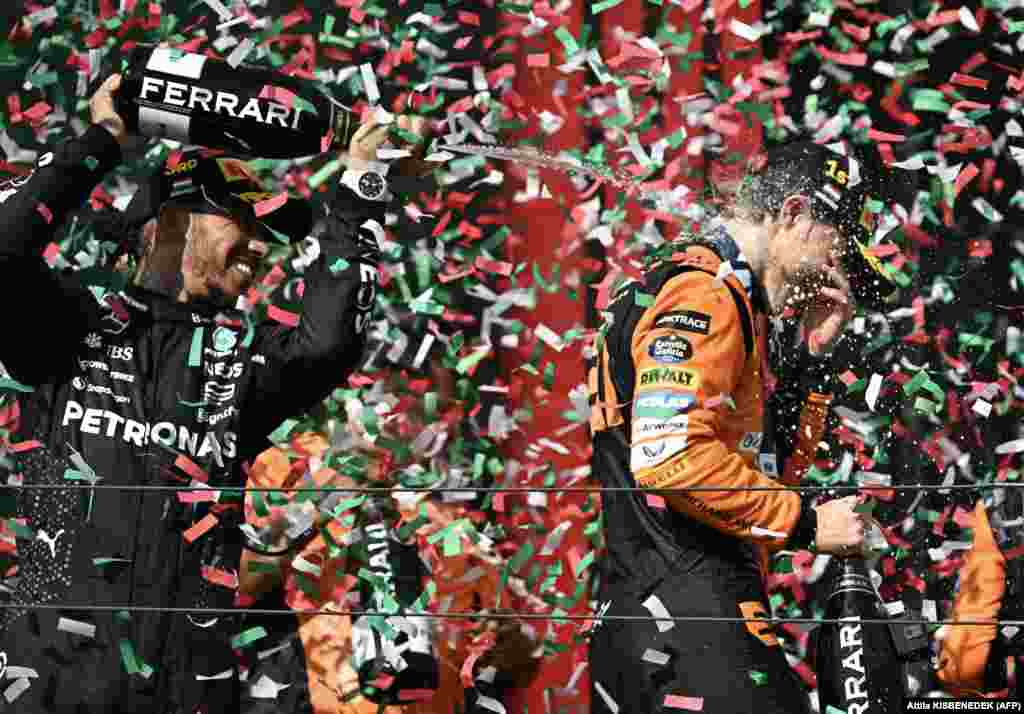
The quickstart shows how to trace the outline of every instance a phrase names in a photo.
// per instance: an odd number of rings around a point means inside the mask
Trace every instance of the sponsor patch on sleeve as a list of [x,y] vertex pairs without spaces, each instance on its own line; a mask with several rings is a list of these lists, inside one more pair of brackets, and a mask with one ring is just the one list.
[[711,317],[705,313],[688,310],[681,310],[667,312],[657,316],[653,327],[681,330],[704,335],[709,335]]
[[693,355],[693,349],[691,343],[684,337],[677,335],[664,335],[653,340],[648,349],[648,353],[656,362],[666,364],[678,364],[689,360]]
[[639,419],[649,418],[654,419],[668,419],[678,414],[684,414],[690,411],[696,403],[696,394],[689,392],[663,391],[655,391],[638,395],[634,402],[634,418]]
[[701,382],[701,371],[694,369],[666,367],[647,369],[640,372],[639,387],[663,386],[672,387],[679,387],[691,390],[699,389]]

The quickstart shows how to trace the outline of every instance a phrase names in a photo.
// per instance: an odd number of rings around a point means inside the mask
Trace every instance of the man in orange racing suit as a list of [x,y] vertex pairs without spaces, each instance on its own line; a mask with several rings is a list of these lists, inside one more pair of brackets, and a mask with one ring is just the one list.
[[[936,635],[940,645],[936,673],[944,689],[955,696],[1004,698],[1024,702],[1024,682],[1019,671],[1024,664],[1024,629],[1011,625],[998,626],[995,621],[1024,620],[1024,507],[1024,495],[1019,488],[1009,487],[981,491],[973,512],[973,544],[959,573],[951,621],[992,622],[984,625],[946,625]],[[1024,467],[1024,373],[1019,352],[1013,355],[1011,327],[1021,324],[1024,313],[1024,286],[1013,283],[1011,265],[1018,259],[1024,232],[1019,212],[1012,219],[982,226],[967,225],[960,240],[949,241],[963,246],[979,240],[992,244],[992,254],[983,260],[966,259],[967,267],[954,299],[947,309],[958,317],[983,311],[997,314],[991,337],[996,345],[1007,344],[1005,353],[995,346],[992,372],[972,374],[973,397],[990,403],[990,410],[964,410],[975,425],[979,449],[970,455],[975,474],[995,473],[997,482],[1005,481]]]
[[[602,560],[601,616],[762,618],[766,613],[763,583],[770,551],[815,544],[821,553],[852,553],[862,545],[864,530],[853,495],[813,508],[794,492],[782,490],[686,491],[680,488],[778,489],[777,471],[763,423],[768,313],[779,319],[802,314],[801,329],[815,358],[828,354],[852,314],[852,296],[878,273],[867,250],[867,175],[862,161],[810,142],[798,142],[770,151],[761,167],[750,174],[731,205],[700,237],[669,244],[640,282],[630,282],[616,294],[607,310],[590,375],[593,472],[604,487],[639,487],[647,491],[601,493],[607,553]],[[645,714],[700,701],[705,711],[729,711],[738,714],[789,714],[809,710],[807,699],[788,667],[775,635],[761,623],[607,621],[596,626],[590,645],[592,712]],[[824,393],[811,393],[801,415],[800,439],[781,481],[795,485],[815,454],[830,399]],[[768,676],[769,686],[757,687],[754,671]]]

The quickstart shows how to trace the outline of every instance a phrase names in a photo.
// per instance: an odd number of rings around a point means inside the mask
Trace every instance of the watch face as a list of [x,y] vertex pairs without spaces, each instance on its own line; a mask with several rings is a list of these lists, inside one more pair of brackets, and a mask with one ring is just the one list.
[[359,192],[364,196],[368,198],[375,198],[383,194],[385,187],[384,179],[380,174],[373,172],[366,172],[360,176],[358,182]]

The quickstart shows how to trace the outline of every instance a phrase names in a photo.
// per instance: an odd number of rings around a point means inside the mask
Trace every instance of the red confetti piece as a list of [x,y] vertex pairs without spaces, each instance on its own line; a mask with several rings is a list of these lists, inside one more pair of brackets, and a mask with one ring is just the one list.
[[43,203],[39,202],[36,207],[38,213],[43,217],[47,224],[52,223],[53,219],[53,215],[50,209]]
[[666,509],[666,502],[664,498],[655,494],[646,494],[646,502],[648,506],[660,510]]
[[202,490],[198,491],[179,491],[177,495],[180,502],[190,504],[205,502],[212,502],[216,500],[217,494],[211,490]]
[[432,699],[436,690],[426,689],[406,689],[404,690],[400,690],[398,694],[399,699],[403,701],[420,701]]
[[897,142],[901,142],[906,140],[905,135],[886,132],[873,129],[869,129],[868,138],[876,141]]
[[527,63],[528,67],[550,67],[550,57],[549,53],[544,53],[542,54],[531,54],[527,56]]
[[192,543],[217,525],[218,519],[211,513],[206,516],[183,533],[183,536],[187,542]]
[[703,697],[691,697],[679,695],[673,695],[669,694],[665,696],[664,705],[666,707],[691,711],[703,711],[704,701]]
[[514,268],[512,264],[507,262],[490,260],[479,255],[474,262],[474,265],[481,270],[491,273],[499,274],[506,277],[510,276]]
[[267,308],[267,316],[280,323],[295,328],[299,323],[300,318],[298,314],[285,310],[270,303]]
[[834,52],[820,45],[815,45],[815,49],[823,59],[843,65],[863,67],[867,65],[867,54],[855,52]]
[[231,589],[238,589],[238,576],[234,573],[229,572],[216,568],[208,566],[203,566],[201,570],[202,577],[209,582]]
[[209,479],[207,473],[184,454],[179,454],[175,462],[175,466],[187,474],[195,480],[204,483],[208,483]]
[[12,452],[19,453],[42,447],[42,443],[37,440],[31,440],[27,441],[21,442],[15,444],[11,444],[9,448]]
[[466,11],[460,11],[456,14],[461,23],[480,27],[480,22],[479,16],[478,14]]
[[283,105],[291,109],[293,106],[296,96],[293,92],[286,88],[269,85],[264,85],[257,98],[270,100]]
[[391,687],[395,679],[395,677],[386,673],[381,673],[370,685],[382,690],[386,690]]
[[958,72],[954,72],[950,81],[955,84],[958,84],[962,86],[973,87],[982,89],[986,89],[988,85],[988,80],[983,79],[971,76],[967,74],[962,74]]
[[954,186],[954,197],[958,196],[962,189],[976,177],[980,172],[979,168],[972,162],[962,169],[956,179]]
[[256,217],[261,217],[273,212],[285,204],[288,200],[288,193],[284,192],[265,200],[256,203],[254,207]]

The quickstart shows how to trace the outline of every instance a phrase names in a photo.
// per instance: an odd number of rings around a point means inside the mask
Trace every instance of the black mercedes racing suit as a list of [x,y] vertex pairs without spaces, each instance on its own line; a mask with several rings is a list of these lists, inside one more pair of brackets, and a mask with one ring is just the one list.
[[[0,360],[14,379],[32,390],[20,395],[20,423],[11,435],[3,481],[28,484],[175,485],[244,486],[241,466],[269,444],[266,436],[287,417],[310,407],[344,381],[363,354],[365,324],[373,307],[384,208],[337,186],[311,239],[321,255],[305,269],[301,320],[295,329],[275,324],[251,325],[245,315],[201,304],[183,303],[135,287],[104,296],[49,268],[40,256],[69,212],[81,205],[105,173],[120,161],[120,148],[105,128],[92,125],[84,135],[40,156],[31,175],[0,186],[0,298],[6,321],[0,343]],[[243,649],[237,618],[155,612],[91,611],[87,606],[232,607],[235,592],[216,574],[237,572],[240,549],[240,499],[190,503],[174,492],[81,489],[19,490],[19,514],[27,519],[28,538],[19,541],[20,567],[11,604],[58,603],[63,609],[8,608],[0,614],[0,712],[78,714],[231,712],[237,707],[239,680],[233,648]]]

